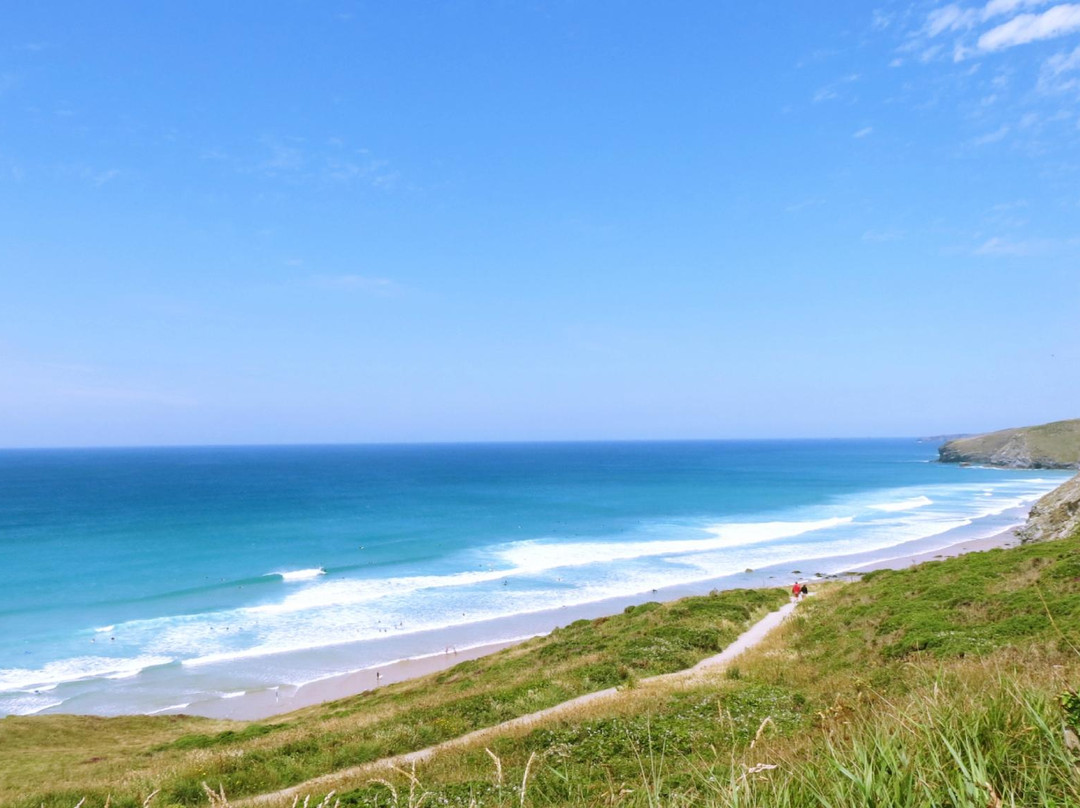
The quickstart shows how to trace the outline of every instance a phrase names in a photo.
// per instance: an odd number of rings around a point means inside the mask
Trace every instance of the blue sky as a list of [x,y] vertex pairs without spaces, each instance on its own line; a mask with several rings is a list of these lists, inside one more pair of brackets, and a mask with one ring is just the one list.
[[1080,4],[1017,0],[949,4],[536,2],[9,3],[0,35],[0,446],[917,435],[990,429],[1080,415]]

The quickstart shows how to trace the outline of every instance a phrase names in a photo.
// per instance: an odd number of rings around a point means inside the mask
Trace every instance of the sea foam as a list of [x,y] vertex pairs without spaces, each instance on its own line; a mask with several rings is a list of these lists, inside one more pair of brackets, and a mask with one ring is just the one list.
[[315,579],[326,574],[326,570],[321,567],[288,571],[274,572],[266,574],[269,576],[279,576],[284,582],[295,582]]
[[10,668],[0,669],[0,692],[32,688],[38,689],[61,683],[92,678],[125,678],[136,675],[147,667],[171,663],[171,657],[144,655],[132,658],[83,657],[65,659],[52,662],[39,669]]
[[755,523],[738,523],[716,524],[705,527],[704,532],[711,534],[710,538],[609,542],[549,542],[538,540],[518,542],[497,553],[501,558],[512,565],[515,572],[539,573],[561,568],[656,557],[663,557],[743,547],[795,536],[851,523],[855,517],[845,516],[812,521],[774,521]]
[[933,504],[933,500],[923,494],[913,498],[897,501],[871,505],[869,507],[877,511],[890,512],[899,512],[927,506]]

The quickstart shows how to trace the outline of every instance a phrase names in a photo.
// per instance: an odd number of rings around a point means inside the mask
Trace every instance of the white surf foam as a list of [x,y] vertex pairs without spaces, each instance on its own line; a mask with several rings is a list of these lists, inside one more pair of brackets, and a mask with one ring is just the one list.
[[284,582],[292,582],[310,580],[317,578],[326,574],[326,570],[321,567],[288,571],[283,571],[268,573],[267,576],[280,576]]
[[98,677],[123,678],[135,675],[145,668],[172,662],[171,657],[145,655],[133,658],[79,657],[52,662],[39,669],[5,668],[0,670],[0,692],[32,688],[41,689],[47,686]]
[[35,715],[53,707],[59,706],[63,704],[63,699],[58,701],[51,701],[41,706],[39,706],[34,709],[30,709],[23,713],[25,715]]
[[389,595],[398,595],[424,589],[466,586],[501,579],[513,574],[514,570],[490,570],[481,572],[467,572],[444,575],[409,576],[377,580],[340,579],[326,582],[289,595],[280,602],[249,607],[237,610],[238,617],[233,618],[241,623],[245,618],[255,619],[269,615],[276,615],[334,606],[359,604],[378,600]]
[[898,512],[912,510],[933,504],[933,500],[923,494],[909,499],[871,505],[869,507],[877,511],[890,512]]
[[[972,519],[1000,512],[1041,494],[1044,486],[981,481],[967,486],[951,484],[889,489],[836,500],[809,518],[717,524],[703,528],[655,523],[642,528],[627,540],[566,541],[544,538],[501,545],[473,559],[474,569],[438,575],[401,576],[379,580],[335,576],[282,590],[279,602],[210,613],[170,616],[123,624],[124,637],[137,629],[148,651],[185,659],[184,667],[233,662],[476,623],[486,620],[585,604],[665,587],[688,584],[795,560],[819,559],[878,550],[971,524]],[[988,500],[979,495],[991,489],[996,495]],[[812,534],[795,542],[782,539]],[[892,511],[871,505],[898,506]],[[832,513],[859,515],[822,517]]]
[[812,521],[806,521],[714,524],[703,529],[713,538],[617,542],[586,542],[554,543],[537,540],[516,543],[499,552],[499,556],[511,564],[516,570],[534,572],[599,563],[672,556],[748,546],[848,524],[854,520],[853,515]]
[[161,714],[171,710],[183,710],[190,706],[190,702],[182,703],[176,704],[150,711],[146,714],[151,715]]

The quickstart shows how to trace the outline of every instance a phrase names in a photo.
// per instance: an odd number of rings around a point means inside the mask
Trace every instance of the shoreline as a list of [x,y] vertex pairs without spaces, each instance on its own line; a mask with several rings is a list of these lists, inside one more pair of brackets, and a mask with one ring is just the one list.
[[413,679],[451,668],[459,663],[483,657],[524,642],[533,637],[523,637],[518,639],[479,644],[459,650],[452,647],[447,651],[395,660],[385,664],[325,677],[297,685],[281,685],[263,690],[250,691],[231,698],[217,697],[191,703],[182,708],[167,708],[154,715],[181,714],[240,721],[256,721],[288,713],[304,708],[357,695],[383,686]]
[[[167,708],[154,715],[181,714],[240,721],[265,720],[300,709],[350,697],[387,685],[417,678],[449,669],[458,663],[483,657],[551,632],[541,631],[516,639],[480,643],[458,650],[451,647],[446,651],[406,658],[297,685],[285,685],[249,692],[230,698],[217,697],[191,703],[181,708]],[[1015,546],[1020,543],[1015,531],[1021,525],[1015,525],[989,536],[961,540],[944,547],[876,560],[853,566],[844,572],[818,578],[804,577],[810,585],[823,580],[843,580],[876,570],[901,569],[922,563],[956,557],[968,553]],[[688,596],[693,593],[654,590],[653,594],[665,593],[661,599],[672,600]],[[777,576],[771,575],[778,580],[775,584],[763,584],[761,588],[786,587]],[[595,615],[612,614],[611,609]]]
[[990,536],[962,541],[939,549],[884,559],[853,567],[852,572],[863,573],[881,570],[901,569],[927,562],[956,557],[967,553],[1014,547],[1021,544],[1016,532],[1020,526],[1015,526]]

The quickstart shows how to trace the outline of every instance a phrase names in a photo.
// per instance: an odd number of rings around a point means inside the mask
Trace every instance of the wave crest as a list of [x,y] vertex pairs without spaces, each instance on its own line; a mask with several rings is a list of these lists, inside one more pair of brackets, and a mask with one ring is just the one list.
[[896,512],[908,510],[912,510],[933,504],[933,500],[924,495],[897,501],[870,505],[869,507],[877,511],[890,512]]
[[284,582],[292,582],[310,580],[317,578],[326,574],[325,568],[320,567],[312,568],[288,571],[280,571],[267,573],[268,576],[279,576]]
[[51,662],[39,669],[11,668],[0,669],[0,692],[24,689],[43,689],[48,686],[85,679],[104,677],[113,679],[134,676],[149,667],[171,663],[173,659],[169,657],[145,655],[132,658],[78,657]]

